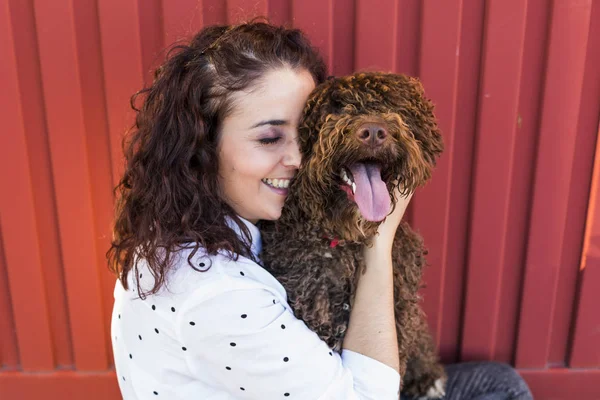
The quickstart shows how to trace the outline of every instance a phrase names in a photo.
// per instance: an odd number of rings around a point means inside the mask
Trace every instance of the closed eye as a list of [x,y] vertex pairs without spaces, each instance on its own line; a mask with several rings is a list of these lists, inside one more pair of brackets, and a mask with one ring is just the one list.
[[282,138],[280,137],[275,137],[271,138],[265,138],[259,139],[259,141],[262,145],[266,145],[273,144],[277,142]]

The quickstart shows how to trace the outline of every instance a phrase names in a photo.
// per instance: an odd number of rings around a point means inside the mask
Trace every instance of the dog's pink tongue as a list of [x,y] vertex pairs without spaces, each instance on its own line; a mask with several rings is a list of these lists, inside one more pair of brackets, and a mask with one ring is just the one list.
[[380,166],[373,164],[357,163],[349,167],[356,185],[356,190],[354,195],[354,199],[362,215],[366,220],[375,222],[383,220],[389,213],[391,204],[391,200],[386,185],[381,178]]

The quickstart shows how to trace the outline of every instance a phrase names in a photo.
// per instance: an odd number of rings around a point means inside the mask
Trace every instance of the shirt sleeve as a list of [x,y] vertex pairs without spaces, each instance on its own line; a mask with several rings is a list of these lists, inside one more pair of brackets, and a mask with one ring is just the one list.
[[197,378],[224,389],[235,399],[276,399],[361,400],[371,399],[384,400],[399,399],[400,376],[395,370],[380,362],[352,351],[344,350],[341,356],[335,352],[278,300],[278,296],[267,285],[242,283],[243,279],[226,276],[211,284],[211,294],[200,290],[187,300],[178,317],[177,327],[179,338],[186,350],[188,364]]

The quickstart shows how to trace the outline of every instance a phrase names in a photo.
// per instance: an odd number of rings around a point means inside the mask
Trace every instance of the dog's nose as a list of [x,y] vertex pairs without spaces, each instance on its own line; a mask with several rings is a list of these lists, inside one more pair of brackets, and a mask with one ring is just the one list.
[[375,147],[381,146],[384,142],[388,134],[384,126],[379,124],[371,123],[369,124],[365,124],[359,127],[357,131],[357,136],[359,140],[365,144],[370,146]]

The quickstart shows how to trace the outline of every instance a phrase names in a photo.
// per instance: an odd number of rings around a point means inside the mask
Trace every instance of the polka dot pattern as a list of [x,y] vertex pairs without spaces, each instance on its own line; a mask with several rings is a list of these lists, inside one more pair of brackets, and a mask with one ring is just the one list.
[[[245,319],[249,316],[245,313],[240,315],[241,319]],[[194,326],[197,324],[193,321],[189,321],[189,326]],[[234,342],[230,342],[230,347],[235,347],[238,345]],[[229,366],[225,366],[226,371],[232,371],[232,368]],[[284,363],[289,361],[289,357],[284,357],[283,359]],[[285,392],[284,394],[285,398],[290,396],[290,392]],[[286,328],[285,324],[281,324],[280,327],[282,330]],[[180,347],[184,352],[188,350],[185,346]],[[176,307],[170,307],[171,311],[174,312],[176,311]],[[157,397],[159,393],[157,391],[153,391],[153,394]],[[159,332],[158,328],[154,328],[155,333],[158,334]],[[138,338],[141,342],[142,338],[141,334],[138,334]],[[152,310],[156,310],[156,306],[152,304]],[[122,375],[122,380],[126,383],[126,378]],[[240,387],[241,392],[246,390],[244,387]],[[129,355],[130,360],[134,358],[131,353]],[[118,314],[118,318],[121,319],[121,314]],[[273,299],[273,305],[277,301]],[[115,340],[117,340],[117,336],[115,336]],[[333,354],[330,352],[328,353],[331,355]],[[243,272],[239,272],[242,274],[243,276]],[[141,279],[141,273],[140,276]]]
[[[233,391],[240,397],[246,396],[259,398],[267,387],[278,398],[312,398],[305,389],[297,385],[285,372],[304,367],[305,356],[316,359],[319,366],[306,372],[314,375],[315,384],[321,384],[318,380],[330,375],[319,372],[320,365],[326,368],[339,368],[340,358],[333,358],[333,351],[326,347],[314,346],[310,348],[321,348],[314,355],[290,345],[298,342],[296,334],[304,334],[305,325],[295,323],[289,307],[278,293],[279,288],[268,287],[257,300],[250,298],[231,301],[228,293],[220,307],[212,307],[210,311],[197,312],[193,303],[182,303],[189,298],[175,297],[171,298],[148,296],[145,304],[130,313],[129,308],[118,309],[118,319],[113,322],[123,327],[115,332],[113,347],[122,349],[119,369],[122,385],[143,384],[137,381],[137,374],[127,371],[140,366],[160,356],[147,349],[162,348],[184,363],[206,362],[197,358],[195,353],[206,351],[207,346],[212,346],[218,353],[213,364],[208,365],[215,373],[226,374]],[[257,382],[246,379],[248,368],[245,364],[255,365],[263,354],[269,354],[268,362],[273,364],[272,372]],[[227,273],[236,278],[240,285],[254,285],[261,277],[261,273],[235,267]],[[268,352],[261,352],[254,339],[256,333],[281,336],[267,342],[260,337],[261,347],[265,343],[274,343],[276,347],[270,348]],[[236,329],[220,335],[211,336],[213,326],[222,322],[226,317]],[[145,388],[147,395],[169,397],[170,391],[147,383]],[[197,262],[198,267],[220,267],[214,261],[209,263]],[[181,324],[178,328],[167,324],[174,322]],[[344,303],[343,308],[349,312],[350,306]],[[204,273],[197,270],[189,269],[195,274]],[[247,290],[238,290],[238,292],[254,294]],[[143,324],[134,319],[143,318]],[[206,338],[213,342],[209,343],[203,342]],[[332,383],[328,381],[324,387],[328,387]],[[149,303],[152,312],[145,306]],[[139,280],[144,275],[139,272]],[[176,289],[173,293],[182,293]],[[278,307],[270,307],[271,303]],[[136,353],[135,361],[132,353]]]

